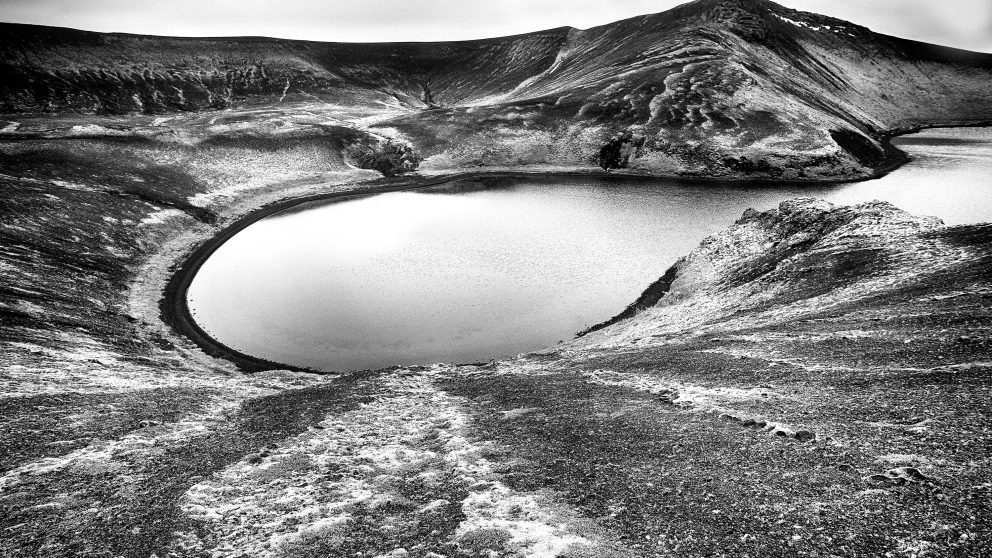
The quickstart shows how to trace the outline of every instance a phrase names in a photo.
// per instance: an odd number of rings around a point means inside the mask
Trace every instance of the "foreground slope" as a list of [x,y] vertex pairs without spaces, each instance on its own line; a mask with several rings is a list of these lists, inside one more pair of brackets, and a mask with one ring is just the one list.
[[[332,376],[271,372],[245,376],[142,318],[139,295],[122,304],[109,262],[141,229],[128,227],[78,255],[75,283],[92,286],[88,298],[33,299],[29,292],[47,278],[12,276],[13,306],[5,293],[0,408],[0,470],[0,553],[11,556],[361,556],[803,556],[982,556],[992,551],[989,409],[992,226],[945,227],[932,218],[915,218],[883,202],[845,208],[801,198],[764,213],[748,211],[737,224],[703,242],[666,275],[662,296],[633,316],[565,345],[484,366],[439,365]],[[76,204],[60,221],[92,214],[94,223],[124,217],[117,206]],[[60,235],[45,239],[47,252],[58,253]],[[121,311],[135,317],[113,326]],[[163,223],[144,225],[164,233]]]
[[[222,109],[227,113],[263,107],[282,112],[284,121],[321,115],[316,120],[354,130],[345,140],[352,143],[366,134],[408,142],[425,158],[422,169],[438,171],[469,167],[550,166],[577,168],[625,168],[634,173],[786,179],[848,179],[869,176],[901,160],[884,142],[887,133],[938,124],[951,125],[992,120],[992,57],[884,36],[852,23],[788,9],[765,0],[698,0],[669,11],[584,30],[565,28],[504,38],[442,43],[341,44],[254,38],[183,39],[111,34],[5,24],[0,49],[0,113],[38,113],[145,114]],[[241,128],[265,135],[269,131],[253,127],[249,111]],[[312,123],[307,133],[326,133]],[[123,120],[133,128],[144,121]]]

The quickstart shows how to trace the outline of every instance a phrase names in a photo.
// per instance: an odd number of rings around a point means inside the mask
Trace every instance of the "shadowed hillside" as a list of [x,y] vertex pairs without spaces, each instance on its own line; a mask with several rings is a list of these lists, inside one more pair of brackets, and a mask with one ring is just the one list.
[[308,111],[351,110],[368,116],[350,125],[364,132],[409,143],[424,159],[423,170],[446,170],[468,166],[549,166],[623,168],[636,173],[782,179],[848,179],[868,176],[902,160],[884,141],[888,133],[937,124],[950,125],[992,120],[992,57],[885,36],[840,20],[791,10],[764,0],[699,0],[662,13],[634,18],[586,30],[564,28],[497,39],[440,43],[348,44],[253,38],[183,39],[100,33],[11,24],[1,26],[0,112],[126,114],[293,106]]

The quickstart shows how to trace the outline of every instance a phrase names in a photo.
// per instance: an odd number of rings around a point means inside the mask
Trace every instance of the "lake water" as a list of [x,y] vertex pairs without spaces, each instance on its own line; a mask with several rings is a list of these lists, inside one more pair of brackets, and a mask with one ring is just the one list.
[[600,179],[511,179],[457,183],[433,191],[386,193],[351,201],[313,204],[262,219],[231,238],[204,263],[187,291],[190,308],[201,327],[219,341],[242,352],[275,361],[333,371],[407,364],[481,361],[538,349],[572,337],[574,333],[619,313],[678,258],[695,248],[703,238],[732,224],[747,208],[768,209],[793,196],[817,196],[843,205],[881,198],[917,214],[935,215],[952,224],[992,221],[992,131],[985,129],[932,130],[896,141],[915,161],[884,178],[855,184],[753,186]]

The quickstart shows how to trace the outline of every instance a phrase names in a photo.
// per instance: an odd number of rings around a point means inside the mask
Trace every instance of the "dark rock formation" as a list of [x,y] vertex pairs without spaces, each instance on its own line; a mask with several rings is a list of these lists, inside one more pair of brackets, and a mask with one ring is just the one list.
[[409,146],[388,140],[365,142],[350,146],[346,151],[346,156],[352,159],[356,167],[375,170],[388,177],[394,176],[415,170],[423,159]]
[[885,159],[885,151],[863,135],[847,130],[831,130],[830,135],[836,143],[848,153],[854,157],[863,165],[867,167],[875,167],[883,163]]
[[643,137],[634,137],[634,134],[629,130],[620,133],[611,138],[600,150],[599,155],[599,164],[605,170],[618,169],[627,168],[631,158],[637,156],[637,151],[644,146],[645,140]]

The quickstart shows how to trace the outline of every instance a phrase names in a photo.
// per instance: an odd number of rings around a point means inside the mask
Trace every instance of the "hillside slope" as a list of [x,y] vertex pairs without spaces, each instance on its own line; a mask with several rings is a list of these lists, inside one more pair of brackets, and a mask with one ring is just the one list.
[[410,143],[422,157],[425,172],[473,167],[544,166],[622,168],[634,173],[768,179],[848,179],[868,176],[899,161],[899,155],[885,146],[886,133],[937,124],[952,125],[992,120],[992,57],[889,37],[843,21],[788,9],[765,0],[698,0],[663,13],[634,18],[586,30],[564,28],[497,39],[441,43],[341,44],[254,38],[183,39],[99,33],[10,24],[0,26],[0,111],[9,115],[37,113],[146,114],[219,109],[236,112],[270,107],[296,114],[359,114],[346,125],[357,130]]
[[150,245],[197,228],[191,216],[141,220],[142,202],[94,203],[83,182],[50,187],[41,176],[21,197],[4,215],[20,236],[4,246],[20,252],[35,244],[36,264],[18,262],[0,294],[0,511],[0,554],[7,556],[439,556],[839,556],[844,557],[987,556],[992,542],[989,364],[992,226],[946,226],[878,202],[845,208],[803,198],[763,213],[748,211],[738,223],[708,239],[676,266],[669,294],[635,317],[570,343],[482,366],[435,365],[325,376],[279,371],[242,375],[230,363],[210,359],[142,312],[142,281],[155,281],[147,266],[129,294],[122,292],[126,272]]

